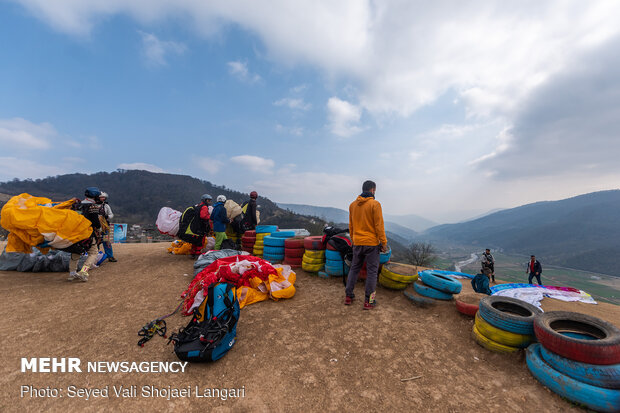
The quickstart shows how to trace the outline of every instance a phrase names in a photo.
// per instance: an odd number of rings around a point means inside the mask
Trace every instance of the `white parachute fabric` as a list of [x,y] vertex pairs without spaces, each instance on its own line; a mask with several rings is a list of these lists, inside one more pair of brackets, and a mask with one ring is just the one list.
[[159,231],[163,234],[167,234],[173,236],[173,237],[177,235],[179,228],[179,221],[182,214],[181,212],[168,207],[164,207],[160,209],[157,219],[156,225]]

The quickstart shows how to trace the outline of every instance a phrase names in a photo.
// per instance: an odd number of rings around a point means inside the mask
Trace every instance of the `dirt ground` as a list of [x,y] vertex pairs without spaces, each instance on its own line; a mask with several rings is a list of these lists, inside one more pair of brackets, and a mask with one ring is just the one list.
[[[21,373],[20,366],[21,357],[79,357],[83,367],[90,361],[179,361],[162,337],[155,337],[142,348],[137,346],[137,332],[145,323],[174,309],[182,292],[193,277],[193,262],[188,256],[173,256],[165,252],[166,244],[128,244],[115,247],[118,263],[108,263],[92,271],[89,283],[66,282],[66,274],[0,272],[0,306],[3,316],[3,351],[0,360],[0,411],[97,411],[101,410],[146,411],[205,411],[352,411],[375,410],[458,412],[533,411],[582,411],[546,389],[530,375],[522,352],[516,355],[496,354],[479,347],[470,336],[473,320],[457,313],[453,302],[443,302],[426,309],[416,307],[400,293],[378,287],[378,307],[372,311],[362,311],[362,300],[356,300],[351,307],[344,307],[342,280],[326,280],[298,271],[297,294],[290,300],[263,302],[251,305],[242,310],[237,329],[238,342],[223,359],[211,364],[190,364],[184,373]],[[244,388],[244,398],[189,398],[174,399],[141,397],[141,387],[147,385],[161,387]],[[546,311],[559,309],[588,313],[620,325],[620,307],[608,304],[590,305],[545,299],[542,306]],[[68,397],[66,390],[69,385],[90,388],[110,388],[108,398],[85,399]],[[62,398],[20,396],[21,385],[39,388],[60,388]],[[112,392],[112,386],[138,386],[138,397],[118,398]],[[167,321],[171,332],[188,323],[189,319],[176,314]],[[464,281],[464,292],[471,292],[470,284]],[[358,296],[363,296],[363,286],[358,284]]]

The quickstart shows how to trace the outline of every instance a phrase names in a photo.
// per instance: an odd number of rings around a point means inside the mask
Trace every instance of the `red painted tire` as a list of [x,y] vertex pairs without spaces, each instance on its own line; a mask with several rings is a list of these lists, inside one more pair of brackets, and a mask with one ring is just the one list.
[[284,265],[289,265],[292,269],[296,269],[301,268],[301,265],[299,264],[295,264],[289,263],[286,259],[281,263]]
[[285,255],[284,261],[285,261],[291,265],[293,265],[292,264],[301,266],[302,264],[303,258],[301,257],[290,257]]
[[254,230],[247,230],[249,231],[245,231],[244,236],[249,237],[254,237],[254,239],[256,235],[256,231]]
[[242,250],[251,254],[253,254],[253,248],[243,247],[242,246]]
[[[551,311],[536,316],[534,323],[534,331],[538,340],[546,349],[571,360],[598,365],[608,365],[620,363],[620,329],[609,322],[584,314],[561,311]],[[584,338],[575,338],[565,334],[584,336]]]
[[312,236],[304,238],[304,242],[303,245],[306,250],[325,250],[325,247],[322,241],[323,236]]
[[256,237],[249,237],[244,235],[244,236],[241,237],[242,242],[244,241],[254,243],[256,241]]
[[284,253],[286,258],[287,257],[301,257],[304,255],[305,249],[301,248],[285,248]]
[[293,238],[289,238],[285,240],[285,245],[284,243],[285,248],[293,249],[300,248],[304,248],[304,238],[295,237]]
[[459,300],[460,299],[456,299],[455,302],[456,307],[457,311],[463,314],[468,316],[475,317],[475,315],[478,310],[478,305],[469,304]]

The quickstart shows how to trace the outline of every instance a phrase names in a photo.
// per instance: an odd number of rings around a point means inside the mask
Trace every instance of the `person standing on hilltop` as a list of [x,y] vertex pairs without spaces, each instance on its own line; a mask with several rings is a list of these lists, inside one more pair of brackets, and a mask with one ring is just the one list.
[[193,257],[200,255],[201,251],[204,246],[205,242],[205,238],[210,231],[210,205],[212,201],[211,195],[207,194],[203,194],[201,197],[201,201],[196,207],[199,220],[200,224],[200,234],[202,237],[202,242],[198,245],[192,243],[192,248],[190,251],[190,255]]
[[213,229],[216,236],[216,240],[214,249],[219,250],[223,241],[227,239],[226,232],[226,225],[230,222],[227,216],[227,212],[224,206],[226,199],[225,195],[220,195],[217,197],[217,201],[213,208],[211,219],[213,223]]
[[243,218],[241,224],[241,233],[249,230],[254,230],[258,224],[257,213],[257,199],[258,195],[256,191],[252,191],[250,194],[250,199],[243,204],[242,207]]
[[481,263],[482,273],[484,273],[484,271],[487,267],[490,271],[491,281],[495,284],[494,267],[494,258],[491,254],[490,249],[487,248],[483,254],[482,253]]
[[360,271],[365,261],[367,270],[367,276],[365,284],[365,293],[364,310],[369,310],[375,307],[376,302],[375,298],[380,256],[380,252],[386,252],[388,249],[384,226],[381,204],[375,200],[376,184],[369,180],[362,184],[362,193],[349,206],[349,229],[353,242],[353,257],[348,277],[345,291],[346,295],[344,305],[351,305],[354,298],[354,289]]
[[526,274],[529,273],[528,284],[532,284],[533,277],[536,277],[538,284],[542,286],[541,278],[542,268],[540,263],[533,254],[531,255],[531,259],[528,265],[526,270]]
[[106,255],[109,262],[117,262],[117,260],[114,256],[113,250],[110,238],[111,229],[110,227],[110,221],[113,219],[114,215],[108,203],[108,195],[106,192],[102,192],[97,203],[102,205],[103,215],[109,227],[103,231],[102,231],[104,251]]

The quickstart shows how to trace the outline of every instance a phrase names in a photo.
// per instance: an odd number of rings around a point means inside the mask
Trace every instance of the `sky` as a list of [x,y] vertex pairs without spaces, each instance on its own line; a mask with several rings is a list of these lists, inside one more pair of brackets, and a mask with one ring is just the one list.
[[440,223],[458,221],[491,210],[620,187],[620,1],[435,1],[314,1],[80,0],[0,0],[0,180],[39,178],[68,173],[136,169],[189,175],[244,192],[254,190],[275,201],[347,208],[368,178],[378,183],[376,197],[388,214],[416,214]]

